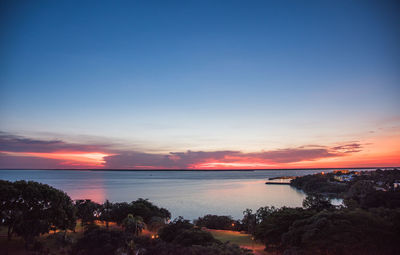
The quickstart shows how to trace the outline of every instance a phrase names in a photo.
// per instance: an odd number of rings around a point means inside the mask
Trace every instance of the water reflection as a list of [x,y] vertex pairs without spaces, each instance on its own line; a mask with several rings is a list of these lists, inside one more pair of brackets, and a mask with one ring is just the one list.
[[[146,198],[158,205],[169,209],[174,217],[182,216],[188,219],[193,219],[207,214],[230,215],[237,219],[242,218],[242,212],[247,208],[255,210],[263,206],[273,206],[277,207],[286,206],[294,207],[301,206],[306,194],[287,185],[265,185],[266,178],[290,174],[285,171],[219,172],[182,172],[176,171],[170,172],[100,171],[71,171],[57,170],[53,171],[37,170],[1,170],[0,179],[5,179],[13,181],[23,179],[36,181],[48,184],[64,191],[73,199],[89,199],[101,203],[108,199],[113,202],[132,201],[138,198]],[[289,175],[302,175],[309,174],[309,171],[297,170]]]
[[299,192],[287,185],[265,185],[265,180],[248,180],[244,181],[232,181],[221,184],[220,182],[206,190],[205,195],[203,199],[210,202],[208,204],[215,206],[214,210],[227,215],[231,215],[237,217],[242,217],[242,212],[247,208],[255,210],[263,206],[273,206],[277,207],[286,206],[293,206],[291,207],[301,206],[302,202],[305,197],[303,193]]
[[95,178],[85,179],[77,179],[73,182],[69,183],[65,186],[63,190],[74,200],[81,199],[89,199],[98,203],[103,203],[107,199],[106,190],[104,184],[105,180],[103,175],[100,173]]

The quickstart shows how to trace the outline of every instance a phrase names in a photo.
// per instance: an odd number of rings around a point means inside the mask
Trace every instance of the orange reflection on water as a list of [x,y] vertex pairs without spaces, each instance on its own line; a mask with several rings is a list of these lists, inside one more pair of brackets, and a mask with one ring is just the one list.
[[[238,209],[243,211],[245,208],[258,209],[259,207],[268,205],[277,207],[286,206],[290,206],[294,207],[303,205],[301,203],[305,197],[304,193],[298,191],[288,185],[266,185],[264,180],[239,180],[241,181],[231,180],[233,181],[223,183],[215,182],[215,185],[210,185],[201,196],[206,201],[213,204],[219,204],[221,208],[228,208],[232,207],[232,204],[236,204],[240,205]],[[229,215],[229,211],[225,212]],[[256,208],[253,206],[257,205]]]
[[255,169],[266,168],[271,167],[271,164],[260,162],[219,162],[214,161],[210,162],[206,162],[195,164],[189,168],[196,169],[245,169]]
[[105,187],[105,183],[104,185],[105,180],[102,172],[91,172],[91,178],[84,178],[80,180],[75,180],[75,184],[71,185],[71,189],[65,188],[68,190],[65,190],[70,197],[74,200],[81,199],[89,199],[95,202],[100,203],[104,203],[107,198],[107,193]]

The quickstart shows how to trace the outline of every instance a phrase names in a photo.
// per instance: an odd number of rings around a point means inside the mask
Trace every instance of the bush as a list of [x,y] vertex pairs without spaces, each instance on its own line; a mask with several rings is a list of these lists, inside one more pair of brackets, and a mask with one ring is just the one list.
[[116,203],[112,204],[108,217],[112,221],[114,221],[121,225],[122,222],[127,216],[129,214],[142,217],[145,223],[149,224],[153,217],[157,217],[161,218],[165,220],[170,220],[171,214],[167,209],[158,207],[147,200],[143,199],[138,199],[129,203],[124,202],[122,203]]
[[243,249],[236,245],[230,244],[215,244],[207,246],[202,246],[196,245],[188,247],[183,247],[175,244],[163,242],[164,241],[159,241],[152,246],[146,248],[143,254],[146,255],[206,255],[250,255],[254,254],[249,251],[250,250]]
[[159,235],[161,240],[168,242],[173,242],[174,239],[184,230],[186,230],[193,229],[194,225],[189,222],[190,221],[184,219],[181,217],[179,217],[169,224],[159,230]]
[[126,241],[124,233],[120,231],[116,231],[112,230],[102,229],[98,227],[92,227],[85,232],[83,237],[77,241],[72,250],[72,254],[81,255],[107,255],[116,254],[118,249],[123,249]]
[[259,240],[263,241],[267,245],[265,246],[279,247],[281,243],[281,236],[286,233],[295,221],[300,220],[311,217],[313,215],[313,211],[302,209],[304,208],[295,208],[281,207],[283,208],[276,209],[274,208],[265,213],[264,217],[261,221],[256,227],[255,237]]
[[177,236],[176,236],[172,242],[179,245],[185,246],[200,245],[205,246],[220,242],[213,237],[211,233],[196,229],[186,229],[181,231],[180,232]]
[[400,240],[399,236],[395,233],[390,221],[386,221],[369,212],[361,210],[341,210],[332,212],[326,211],[320,212],[312,217],[294,222],[287,233],[282,235],[282,243],[283,249],[291,250],[295,246],[300,254],[341,254],[345,255],[356,254],[395,254],[397,250],[397,245]]
[[210,229],[216,229],[229,230],[233,229],[232,223],[233,225],[234,221],[231,217],[232,216],[226,216],[210,215],[210,214],[203,217],[199,217],[195,222],[196,226],[209,228]]

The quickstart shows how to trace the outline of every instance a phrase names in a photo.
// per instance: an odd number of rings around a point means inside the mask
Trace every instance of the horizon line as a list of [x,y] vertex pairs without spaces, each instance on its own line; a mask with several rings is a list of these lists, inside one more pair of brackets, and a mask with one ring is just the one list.
[[102,168],[94,169],[78,168],[80,169],[62,168],[49,168],[45,169],[39,168],[0,168],[0,171],[7,170],[46,170],[52,171],[57,170],[80,171],[262,171],[285,170],[328,170],[337,169],[341,170],[346,169],[381,169],[400,168],[400,166],[392,166],[388,167],[356,167],[324,168],[273,168],[251,169],[104,169]]

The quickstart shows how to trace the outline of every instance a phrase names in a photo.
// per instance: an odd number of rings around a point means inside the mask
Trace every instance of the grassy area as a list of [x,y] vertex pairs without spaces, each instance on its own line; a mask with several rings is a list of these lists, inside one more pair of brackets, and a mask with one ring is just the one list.
[[242,245],[250,246],[254,243],[255,245],[255,242],[251,239],[251,235],[247,234],[244,234],[237,231],[221,230],[215,230],[209,229],[208,231],[217,239],[223,242],[225,242],[230,241],[228,242],[234,243],[241,246]]
[[[221,230],[213,230],[209,229],[208,231],[217,239],[223,242],[229,242],[251,250],[257,255],[264,255],[268,254],[264,251],[264,245],[251,239],[251,235],[241,233],[237,231]],[[7,229],[4,227],[0,227],[0,250],[6,254],[14,254],[19,255],[32,254],[24,250],[24,241],[19,237],[13,236],[12,241],[8,242],[7,239]],[[44,246],[45,250],[51,251],[51,254],[67,254],[67,248],[60,247],[60,243],[57,239],[63,233],[55,233],[51,232],[50,234],[41,235],[38,239]],[[67,236],[75,240],[79,239],[83,233],[83,228],[78,221],[75,233],[68,230]],[[111,229],[118,229],[122,228],[114,223],[109,225]],[[141,235],[150,235],[155,234],[145,229]],[[98,222],[95,223],[101,227],[105,227],[104,223]]]
[[265,255],[269,254],[264,251],[265,246],[261,243],[257,242],[252,239],[251,235],[238,232],[239,231],[221,230],[217,230],[210,229],[206,230],[209,231],[214,237],[222,242],[228,242],[239,245],[240,247],[245,248],[252,250],[253,250],[254,254],[259,255]]

